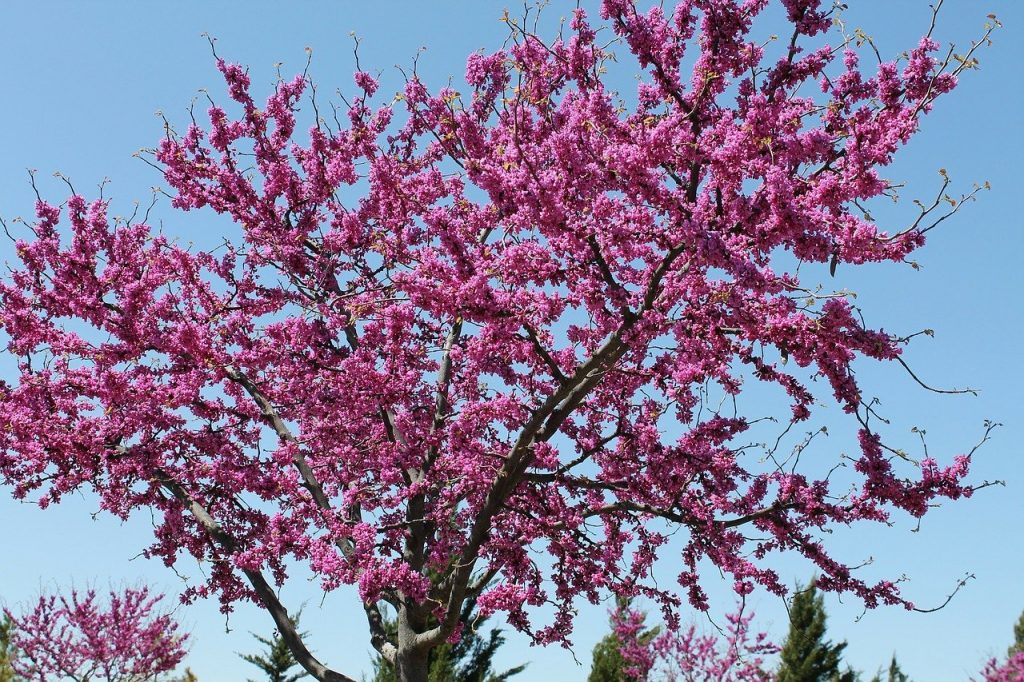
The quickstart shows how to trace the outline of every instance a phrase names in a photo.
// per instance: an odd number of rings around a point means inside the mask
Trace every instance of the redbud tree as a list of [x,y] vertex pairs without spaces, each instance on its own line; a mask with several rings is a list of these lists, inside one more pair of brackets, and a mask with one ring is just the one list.
[[43,594],[31,608],[18,615],[6,611],[12,622],[11,642],[20,654],[12,663],[15,673],[28,682],[150,682],[173,670],[185,656],[187,635],[177,633],[178,626],[170,613],[158,609],[163,595],[151,595],[147,588],[129,588],[122,590],[111,590],[105,604],[92,588],[83,593],[72,591],[69,595]]
[[[780,0],[789,28],[780,40],[765,42],[752,27],[768,0],[684,0],[667,9],[604,0],[597,23],[578,8],[552,41],[509,16],[506,49],[468,57],[464,85],[431,91],[414,70],[392,99],[365,70],[355,73],[356,96],[339,109],[320,103],[306,74],[278,82],[263,105],[255,101],[246,69],[216,58],[231,101],[177,131],[170,126],[152,155],[180,211],[213,210],[238,228],[216,249],[189,248],[143,222],[110,218],[107,201],[74,195],[59,205],[40,200],[1,289],[3,338],[19,375],[0,387],[0,474],[19,497],[35,495],[43,506],[85,487],[116,517],[148,509],[157,521],[148,555],[172,565],[186,555],[209,564],[208,581],[190,586],[185,598],[216,594],[224,606],[250,599],[266,608],[301,665],[320,681],[351,680],[309,652],[275,590],[301,565],[328,590],[356,584],[372,645],[406,682],[426,680],[428,651],[459,636],[459,609],[472,596],[482,614],[499,612],[537,643],[568,643],[576,600],[642,594],[673,612],[684,600],[707,609],[700,565],[717,567],[741,591],[786,591],[770,560],[782,551],[807,557],[823,590],[857,594],[867,606],[909,603],[893,581],[869,582],[828,551],[821,538],[833,525],[888,521],[895,510],[920,518],[936,499],[966,497],[980,486],[966,481],[971,455],[915,461],[882,442],[853,370],[860,357],[899,364],[907,337],[866,326],[847,295],[814,288],[840,269],[873,262],[903,263],[951,209],[937,201],[895,228],[876,225],[862,206],[898,190],[882,172],[975,56],[942,51],[930,33],[895,61],[878,60],[859,36],[847,36],[821,0]],[[807,422],[816,408],[816,380],[859,430],[856,456],[848,456],[853,487],[743,446],[743,435],[757,418],[731,406],[746,385],[764,384],[789,403],[782,423]],[[641,71],[635,91],[621,96],[605,81],[612,57]],[[679,595],[652,580],[654,559],[671,550],[678,567]],[[384,631],[383,605],[398,612],[397,638]]]

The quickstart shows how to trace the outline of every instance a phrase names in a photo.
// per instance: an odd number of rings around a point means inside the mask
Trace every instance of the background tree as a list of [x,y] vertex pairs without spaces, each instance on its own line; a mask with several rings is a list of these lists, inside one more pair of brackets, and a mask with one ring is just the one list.
[[[646,628],[645,624],[646,614],[633,608],[631,599],[617,596],[615,609],[611,612],[609,622],[612,630],[595,645],[592,654],[592,663],[587,682],[635,682],[643,678],[643,673],[649,669],[649,661],[644,657],[633,656],[635,660],[627,660],[623,655],[624,649],[646,649],[659,632],[661,627]],[[628,669],[638,667],[642,669],[633,671],[641,674],[630,674]]]
[[[291,672],[292,668],[298,665],[291,651],[280,633],[275,630],[273,636],[269,639],[253,633],[253,637],[265,646],[265,654],[240,654],[241,658],[263,671],[268,682],[295,682],[309,675],[303,669],[296,673]],[[298,630],[301,612],[289,618],[292,626]],[[299,633],[304,637],[307,633]]]
[[1013,627],[1014,637],[1014,641],[1008,649],[1008,655],[1012,656],[1019,653],[1024,653],[1024,612],[1023,612]]
[[899,682],[909,682],[909,677],[903,673],[899,665],[894,653],[884,678],[881,671],[872,678],[872,682]]
[[771,682],[776,678],[764,669],[765,657],[778,653],[778,647],[770,641],[766,633],[752,633],[749,628],[754,614],[745,614],[742,603],[735,612],[726,615],[724,627],[717,633],[701,633],[693,622],[687,628],[667,627],[659,634],[649,637],[637,636],[637,624],[643,620],[629,609],[617,611],[614,618],[615,631],[620,643],[620,658],[625,661],[624,671],[628,677],[609,677],[605,679],[619,681],[630,678],[642,681],[653,680],[660,682]]
[[813,582],[808,586],[795,592],[789,609],[790,617],[789,631],[780,651],[780,663],[777,674],[778,682],[854,682],[857,676],[850,670],[842,672],[840,668],[843,650],[847,647],[846,641],[834,644],[825,639],[827,615],[824,606],[824,599]]
[[178,625],[169,612],[160,611],[158,607],[163,595],[151,595],[146,587],[109,592],[107,601],[103,604],[93,589],[81,594],[73,590],[70,595],[43,594],[31,608],[17,615],[5,610],[13,628],[10,642],[21,654],[11,662],[15,672],[30,682],[153,682],[173,670],[185,656],[188,636],[178,632]]
[[[480,633],[488,617],[474,617],[475,600],[471,599],[465,604],[460,621],[461,636],[456,643],[447,642],[431,651],[429,663],[429,682],[502,682],[524,671],[527,665],[519,665],[502,672],[493,671],[493,656],[505,641],[500,629],[491,627],[485,639]],[[373,682],[398,682],[398,675],[394,666],[378,654],[373,661],[374,671]],[[397,640],[397,619],[385,617],[385,631],[393,643]]]
[[12,665],[12,661],[17,655],[17,651],[12,644],[11,640],[13,624],[9,615],[3,613],[0,617],[0,682],[18,682],[18,678]]
[[[922,516],[937,498],[961,498],[985,484],[966,483],[970,453],[945,466],[929,455],[916,462],[882,439],[875,403],[864,403],[853,364],[864,359],[899,362],[912,333],[872,329],[834,278],[868,261],[902,263],[962,201],[936,201],[891,230],[875,224],[864,202],[894,196],[899,185],[882,174],[937,101],[975,61],[975,46],[949,57],[929,35],[897,59],[860,66],[857,39],[844,35],[821,0],[784,0],[790,38],[775,54],[752,29],[764,2],[700,0],[642,12],[629,0],[603,0],[600,17],[643,77],[627,103],[604,81],[613,56],[582,9],[574,12],[562,36],[546,42],[510,16],[508,49],[468,58],[464,88],[430,91],[413,70],[399,96],[376,96],[379,82],[361,69],[346,111],[330,122],[304,74],[278,84],[261,107],[244,68],[217,58],[231,101],[176,130],[170,123],[152,155],[178,210],[209,208],[237,225],[216,250],[192,249],[133,219],[110,219],[107,200],[39,201],[0,292],[0,325],[18,377],[0,384],[0,479],[46,504],[90,486],[104,509],[123,517],[142,507],[158,521],[148,554],[172,564],[185,554],[210,564],[209,582],[188,592],[261,603],[300,664],[321,682],[351,680],[318,660],[303,643],[275,589],[300,562],[328,588],[356,583],[372,644],[406,682],[427,680],[431,652],[455,636],[467,598],[486,616],[499,611],[538,645],[569,641],[576,599],[599,603],[607,590],[643,592],[671,612],[682,600],[650,575],[654,559],[681,538],[679,586],[692,607],[708,607],[698,566],[712,566],[732,577],[738,590],[786,591],[770,562],[775,552],[799,553],[816,567],[820,589],[856,594],[866,605],[909,604],[891,580],[868,584],[830,555],[822,541],[833,523],[888,522],[894,512]],[[859,433],[847,480],[837,483],[823,469],[779,465],[775,450],[754,453],[744,439],[764,420],[733,400],[745,383],[761,382],[788,400],[783,431],[809,420],[819,401],[835,402]],[[397,609],[397,637],[388,639],[380,610],[386,604]],[[550,623],[534,622],[542,605],[552,605]],[[532,561],[534,547],[546,547],[550,562]],[[308,133],[298,126],[301,112],[312,112]]]

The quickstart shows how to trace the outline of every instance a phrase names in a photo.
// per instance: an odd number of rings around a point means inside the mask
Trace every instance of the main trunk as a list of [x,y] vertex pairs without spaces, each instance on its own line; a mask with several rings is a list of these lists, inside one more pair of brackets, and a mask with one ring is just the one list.
[[429,672],[429,658],[430,648],[416,645],[417,634],[425,629],[426,619],[417,607],[403,604],[398,613],[397,651],[395,665],[398,682],[428,682]]
[[429,651],[414,651],[404,650],[399,646],[396,663],[397,679],[401,682],[428,682],[429,670]]

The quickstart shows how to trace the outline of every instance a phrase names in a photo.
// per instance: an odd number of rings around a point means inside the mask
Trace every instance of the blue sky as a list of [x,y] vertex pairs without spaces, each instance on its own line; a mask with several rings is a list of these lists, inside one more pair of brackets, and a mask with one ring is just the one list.
[[[986,417],[1005,424],[975,458],[974,480],[1005,479],[1008,483],[930,513],[917,533],[911,520],[900,518],[893,528],[859,528],[835,533],[831,546],[851,561],[872,557],[877,575],[908,575],[906,593],[923,606],[939,604],[958,578],[969,571],[977,577],[941,612],[926,615],[885,608],[862,615],[857,601],[828,599],[831,637],[848,640],[847,661],[872,672],[896,651],[913,680],[966,680],[988,655],[1003,653],[1024,603],[1024,457],[1024,408],[1020,346],[1024,289],[1020,263],[1024,242],[1020,214],[1024,41],[1024,4],[1016,0],[947,0],[936,34],[941,41],[962,43],[979,34],[987,13],[994,12],[1007,25],[981,55],[982,70],[967,74],[958,90],[943,100],[889,174],[907,181],[905,206],[880,208],[877,216],[899,228],[914,211],[908,199],[928,196],[945,167],[959,189],[990,180],[993,189],[934,232],[919,255],[922,271],[886,265],[841,273],[876,327],[906,331],[932,327],[936,336],[911,347],[907,358],[923,378],[934,383],[979,388],[979,397],[926,394],[895,366],[865,366],[861,375],[872,394],[880,396],[902,439],[911,446],[910,426],[926,428],[933,453],[944,459],[971,447]],[[279,61],[286,75],[303,69],[307,45],[313,49],[312,73],[322,93],[351,87],[353,31],[363,39],[359,57],[366,69],[383,72],[383,91],[398,89],[395,65],[408,65],[421,46],[420,72],[436,85],[462,73],[466,54],[480,48],[496,48],[504,38],[500,2],[204,2],[54,1],[0,5],[0,87],[5,96],[0,112],[0,216],[30,214],[33,198],[24,169],[38,168],[42,193],[59,201],[67,191],[50,174],[59,169],[87,196],[106,177],[116,213],[131,213],[133,199],[145,202],[161,178],[131,154],[158,141],[162,128],[156,110],[179,122],[201,87],[218,97],[222,90],[202,32],[214,35],[223,57],[249,65],[254,84],[269,86]],[[53,585],[142,581],[174,594],[182,582],[163,566],[135,557],[148,539],[149,520],[140,514],[125,524],[99,514],[89,497],[77,497],[46,511],[15,502],[0,487],[0,599],[14,605]],[[248,631],[269,632],[269,616],[243,605],[227,621],[211,602],[178,609],[194,638],[188,662],[204,682],[242,679],[251,673],[233,652],[252,650]],[[307,603],[304,622],[321,657],[349,675],[369,670],[369,647],[353,594],[345,589],[325,597],[300,578],[283,591],[290,604]],[[499,662],[509,665],[530,660],[528,679],[584,680],[593,643],[605,633],[605,607],[580,606],[574,654],[560,649],[537,650],[512,632]],[[870,33],[887,56],[914,44],[930,18],[926,0],[852,0],[847,22]],[[211,227],[204,216],[174,214],[165,204],[156,210],[167,233],[198,241]],[[759,624],[781,638],[785,630],[785,610],[777,598],[755,593]],[[777,564],[790,581],[806,580],[808,568],[798,561]],[[712,580],[713,611],[719,614],[731,605],[725,590]],[[547,13],[554,19],[576,3],[554,1]],[[765,35],[781,31],[774,12],[759,30]],[[840,451],[853,445],[839,434],[827,446]],[[0,260],[10,256],[8,247],[0,245]]]

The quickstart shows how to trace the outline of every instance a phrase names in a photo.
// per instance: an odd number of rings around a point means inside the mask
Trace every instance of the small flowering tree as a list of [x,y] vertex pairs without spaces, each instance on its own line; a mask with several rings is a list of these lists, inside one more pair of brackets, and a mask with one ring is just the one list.
[[990,659],[981,673],[981,682],[1024,682],[1024,652],[1016,652],[1009,655],[1005,661],[1000,662],[995,659]]
[[[319,577],[325,590],[356,584],[371,643],[406,682],[426,680],[430,650],[458,638],[461,608],[471,598],[483,616],[499,611],[538,644],[569,641],[576,600],[642,594],[661,603],[670,622],[682,599],[706,609],[699,566],[704,560],[734,578],[737,589],[786,592],[769,556],[794,551],[812,563],[821,589],[855,594],[868,605],[911,604],[891,581],[867,582],[830,553],[821,539],[834,523],[887,522],[895,510],[920,518],[936,499],[970,496],[969,454],[916,462],[883,441],[854,374],[856,358],[901,363],[907,335],[867,327],[845,293],[821,288],[853,266],[871,262],[905,263],[945,214],[937,201],[892,229],[875,224],[863,203],[898,191],[882,171],[975,56],[944,54],[929,33],[900,59],[862,66],[854,39],[831,30],[830,2],[780,0],[789,24],[785,42],[763,45],[752,28],[768,0],[680,0],[673,9],[641,9],[628,0],[603,0],[600,20],[644,75],[627,103],[606,82],[612,52],[583,10],[575,10],[563,36],[547,42],[511,18],[508,48],[468,58],[464,88],[431,92],[414,71],[394,99],[377,97],[378,81],[360,70],[347,112],[337,119],[308,95],[315,119],[304,134],[297,118],[311,88],[305,74],[279,84],[260,107],[245,69],[218,59],[232,106],[210,105],[207,122],[168,132],[152,156],[181,211],[211,210],[232,219],[239,230],[214,250],[189,249],[142,223],[109,218],[107,202],[74,195],[62,206],[40,200],[10,277],[0,284],[0,327],[19,376],[0,385],[0,476],[20,498],[35,493],[44,506],[86,486],[118,517],[148,508],[158,521],[148,554],[171,565],[185,554],[210,564],[207,582],[191,586],[185,598],[217,594],[225,607],[249,599],[265,607],[298,662],[318,681],[349,681],[309,652],[275,590],[297,562]],[[859,430],[849,485],[751,450],[739,440],[758,418],[728,406],[751,382],[770,386],[789,403],[783,422],[807,422],[818,400],[833,400]],[[678,594],[654,582],[650,569],[670,537],[682,538]],[[398,613],[397,638],[388,638],[380,608],[387,603]],[[532,609],[551,603],[554,621],[536,624]]]
[[654,680],[661,682],[769,682],[776,678],[764,669],[765,657],[777,653],[780,649],[770,641],[766,633],[750,633],[750,623],[754,614],[744,614],[741,608],[735,612],[728,614],[721,635],[701,633],[693,623],[681,630],[666,629],[654,638],[642,639],[637,637],[638,628],[643,626],[643,615],[632,609],[618,610],[613,617],[614,629],[622,644],[621,655],[630,664],[625,672],[633,678],[641,681]]
[[173,670],[185,656],[187,635],[178,633],[178,626],[170,614],[157,609],[163,595],[151,596],[146,588],[129,588],[122,591],[111,591],[105,604],[91,588],[83,594],[73,590],[70,595],[43,594],[32,608],[20,614],[4,611],[12,622],[11,642],[19,651],[19,656],[11,662],[16,674],[28,682],[153,682]]

